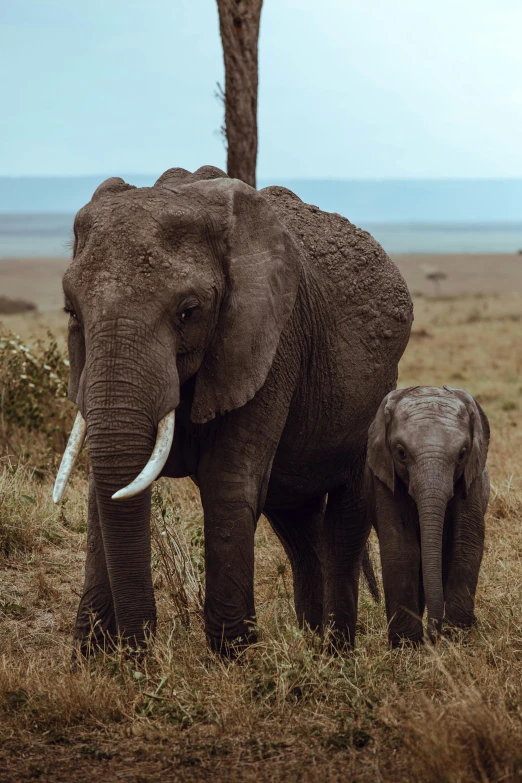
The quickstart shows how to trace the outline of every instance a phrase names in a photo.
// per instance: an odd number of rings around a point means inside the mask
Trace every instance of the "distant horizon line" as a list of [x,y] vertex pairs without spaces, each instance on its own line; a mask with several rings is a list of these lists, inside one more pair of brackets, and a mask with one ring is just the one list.
[[[259,176],[257,181],[273,181],[278,179],[295,182],[404,182],[522,182],[522,176],[446,176],[413,176],[409,177],[381,176],[334,177],[328,176],[293,176],[279,175],[277,176]],[[122,175],[105,173],[85,174],[24,174],[20,175],[0,174],[0,180],[40,180],[49,179],[60,180],[108,178],[112,176],[153,178],[161,175],[149,172],[136,172],[132,173],[126,172]]]

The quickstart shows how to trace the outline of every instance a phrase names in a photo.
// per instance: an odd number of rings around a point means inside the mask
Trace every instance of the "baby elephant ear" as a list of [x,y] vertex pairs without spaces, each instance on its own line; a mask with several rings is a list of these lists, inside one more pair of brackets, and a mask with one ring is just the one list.
[[464,479],[467,492],[475,479],[481,476],[486,465],[490,436],[490,430],[488,418],[479,404],[466,390],[457,388],[445,387],[450,391],[457,395],[465,404],[468,412],[471,440],[471,451],[464,470]]
[[367,462],[375,476],[393,492],[395,491],[395,471],[392,457],[388,445],[387,436],[394,409],[397,403],[410,389],[400,389],[390,392],[382,401],[376,415],[369,429],[368,436]]
[[220,242],[225,291],[214,338],[197,375],[191,418],[194,423],[202,423],[246,404],[264,384],[274,359],[282,332],[292,312],[297,294],[301,270],[299,251],[290,235],[264,197],[254,189],[238,180],[224,178],[205,181],[189,187],[196,187],[210,204],[217,204],[221,214],[210,215],[214,223],[218,220],[224,227],[224,242]]

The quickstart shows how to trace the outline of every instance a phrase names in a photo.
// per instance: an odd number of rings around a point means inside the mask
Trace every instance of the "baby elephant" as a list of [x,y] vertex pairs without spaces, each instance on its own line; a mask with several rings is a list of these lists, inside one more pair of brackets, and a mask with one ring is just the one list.
[[486,462],[490,432],[487,418],[480,406],[468,392],[460,389],[429,387],[411,387],[390,392],[382,402],[369,431],[366,477],[367,506],[379,539],[389,638],[392,647],[405,641],[420,642],[423,638],[422,615],[427,605],[428,635],[434,641],[441,628],[443,617],[452,625],[464,628],[475,623],[474,600],[484,543],[484,519],[490,491],[490,485]]

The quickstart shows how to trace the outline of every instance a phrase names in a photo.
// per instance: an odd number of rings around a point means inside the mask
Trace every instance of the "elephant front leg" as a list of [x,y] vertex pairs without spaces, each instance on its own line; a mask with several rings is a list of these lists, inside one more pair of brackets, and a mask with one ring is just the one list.
[[483,553],[485,531],[481,480],[477,479],[470,488],[467,499],[459,501],[453,521],[453,534],[448,542],[447,570],[444,576],[445,619],[448,624],[461,628],[470,628],[476,621],[474,610],[476,590]]
[[233,655],[248,643],[255,641],[254,566],[254,539],[257,522],[264,506],[274,458],[286,418],[286,402],[274,400],[269,387],[264,387],[251,402],[227,415],[225,420],[217,421],[215,427],[210,427],[206,440],[200,446],[200,456],[196,476],[200,491],[204,514],[206,585],[205,610],[205,625],[208,642],[212,649],[227,655]]
[[386,486],[374,478],[375,487],[376,517],[388,627],[388,637],[391,647],[398,647],[405,643],[418,644],[423,641],[423,630],[422,617],[424,610],[424,594],[422,585],[420,540],[418,530],[413,518],[408,515],[401,515],[397,500]]
[[205,548],[206,590],[204,610],[206,636],[211,649],[225,655],[233,655],[255,640],[254,571],[254,537],[257,518],[254,509],[246,502],[231,502],[219,496],[210,500],[203,492]]
[[402,540],[402,545],[396,549],[389,541],[380,545],[383,584],[388,625],[388,637],[391,647],[398,647],[405,643],[418,644],[423,641],[423,630],[422,617],[424,610],[424,599],[421,576],[421,557],[420,546],[414,535],[403,535]]
[[111,637],[115,639],[117,632],[113,600],[107,568],[101,532],[96,495],[92,472],[89,477],[87,545],[84,587],[77,613],[74,634],[74,638],[77,648],[81,654],[85,655],[97,648],[105,649]]

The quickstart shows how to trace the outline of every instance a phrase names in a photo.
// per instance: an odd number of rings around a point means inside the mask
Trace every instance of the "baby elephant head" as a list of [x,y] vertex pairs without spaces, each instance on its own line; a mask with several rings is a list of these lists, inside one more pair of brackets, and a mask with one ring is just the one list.
[[459,491],[466,497],[473,482],[481,476],[485,467],[489,440],[489,427],[487,419],[479,404],[469,393],[461,389],[430,387],[412,387],[391,392],[385,397],[369,430],[368,463],[375,476],[395,494],[404,486],[415,502],[418,510],[421,541],[423,577],[430,631],[437,631],[442,620],[444,608],[442,577],[442,542],[444,521],[448,502]]

